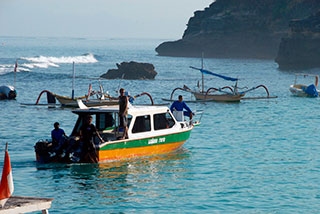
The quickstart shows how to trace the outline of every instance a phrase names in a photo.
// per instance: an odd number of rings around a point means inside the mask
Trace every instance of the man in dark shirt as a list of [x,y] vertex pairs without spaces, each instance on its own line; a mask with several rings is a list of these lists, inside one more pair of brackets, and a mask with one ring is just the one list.
[[120,139],[124,139],[128,138],[128,133],[127,135],[128,130],[127,123],[128,123],[127,119],[128,107],[128,98],[125,94],[125,89],[121,88],[120,90],[119,103],[119,111],[120,127],[124,129],[123,137]]
[[54,123],[54,128],[51,132],[51,136],[53,145],[54,146],[54,150],[57,156],[59,156],[62,152],[65,142],[65,138],[67,138],[67,136],[64,131],[64,130],[59,128],[59,123],[57,122]]
[[97,162],[98,160],[95,148],[94,141],[94,135],[95,135],[99,138],[101,142],[104,142],[100,135],[99,134],[96,128],[92,123],[93,118],[92,117],[91,115],[88,115],[84,124],[81,126],[80,130],[80,134],[81,140],[84,144],[82,150],[82,156],[85,162],[86,161]]
[[64,137],[62,136],[67,137],[64,131],[64,130],[59,128],[59,123],[57,122],[54,123],[54,128],[51,132],[52,141],[55,143],[59,143],[62,138]]

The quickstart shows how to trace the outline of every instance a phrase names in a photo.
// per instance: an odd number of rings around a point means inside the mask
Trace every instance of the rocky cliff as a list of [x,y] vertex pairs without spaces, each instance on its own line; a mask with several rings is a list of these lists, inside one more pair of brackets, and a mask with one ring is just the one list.
[[289,24],[290,20],[304,18],[316,12],[320,7],[320,0],[222,0],[217,0],[202,11],[196,11],[193,17],[190,18],[182,39],[175,41],[164,42],[156,48],[158,55],[171,56],[199,57],[203,51],[205,57],[240,58],[269,58],[274,59],[277,53],[279,44],[282,37],[286,36],[289,31]]
[[320,11],[315,14],[305,19],[299,20],[295,20],[291,21],[289,25],[291,30],[288,37],[283,38],[281,41],[277,57],[275,61],[279,64],[279,69],[302,69],[307,68],[320,67]]

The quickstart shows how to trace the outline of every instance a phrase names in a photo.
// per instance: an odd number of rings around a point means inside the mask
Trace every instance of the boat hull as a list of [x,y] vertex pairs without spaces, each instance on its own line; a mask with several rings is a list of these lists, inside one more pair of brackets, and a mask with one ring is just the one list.
[[[106,100],[94,99],[92,100],[83,100],[83,103],[88,107],[102,106],[109,105],[118,105],[118,101]],[[63,106],[78,107],[77,99],[73,99],[61,97],[56,96],[56,98],[60,103]]]
[[190,136],[192,128],[189,130],[177,133],[146,138],[140,139],[127,140],[123,140],[118,142],[108,143],[101,145],[98,154],[98,158],[99,162],[103,162],[128,159],[149,156],[164,154],[169,153],[175,151],[181,147],[187,140]]
[[[290,85],[289,91],[295,96],[304,97],[317,97],[315,96],[311,96],[311,95],[306,93],[302,88],[305,87],[305,88],[308,86],[304,85]],[[320,93],[320,92],[317,88],[317,92]]]
[[197,100],[208,100],[218,102],[240,102],[240,101],[244,95],[244,94],[235,95],[229,94],[208,94],[206,95],[202,93],[194,92],[193,93],[194,95]]
[[13,86],[9,86],[5,85],[4,86],[0,86],[0,100],[7,99],[15,99],[17,95],[17,93],[14,87]]

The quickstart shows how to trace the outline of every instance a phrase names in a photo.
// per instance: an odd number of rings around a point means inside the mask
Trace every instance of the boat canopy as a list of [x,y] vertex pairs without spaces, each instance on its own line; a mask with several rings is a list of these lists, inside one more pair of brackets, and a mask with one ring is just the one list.
[[238,78],[234,78],[225,76],[218,74],[212,72],[204,69],[194,67],[190,66],[190,68],[197,70],[198,70],[203,73],[206,74],[208,74],[219,77],[226,80],[232,81],[236,81],[240,80]]

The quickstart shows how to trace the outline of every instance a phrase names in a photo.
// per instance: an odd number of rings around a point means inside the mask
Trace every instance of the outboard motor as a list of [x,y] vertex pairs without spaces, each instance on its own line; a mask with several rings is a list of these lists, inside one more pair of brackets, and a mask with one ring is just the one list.
[[15,99],[17,95],[17,93],[14,87],[12,86],[0,86],[0,100],[3,99]]

